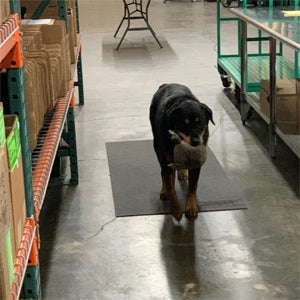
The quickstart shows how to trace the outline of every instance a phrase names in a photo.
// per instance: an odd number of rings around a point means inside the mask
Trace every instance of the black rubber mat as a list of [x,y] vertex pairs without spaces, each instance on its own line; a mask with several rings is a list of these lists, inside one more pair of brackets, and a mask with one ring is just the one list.
[[[169,202],[160,200],[159,196],[161,184],[160,168],[153,147],[151,140],[143,140],[141,141],[131,141],[106,143],[113,195],[115,207],[115,212],[117,217],[126,216],[150,215],[159,214],[166,214],[170,213]],[[247,208],[243,200],[241,193],[237,187],[230,181],[210,149],[208,149],[208,156],[207,161],[202,168],[197,192],[200,211],[214,211],[243,209]],[[184,209],[184,201],[187,188],[187,183],[176,180],[176,188],[181,202]]]

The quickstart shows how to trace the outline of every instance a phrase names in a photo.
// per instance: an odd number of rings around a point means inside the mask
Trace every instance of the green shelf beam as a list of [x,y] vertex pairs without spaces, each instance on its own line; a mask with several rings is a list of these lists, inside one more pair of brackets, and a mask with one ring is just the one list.
[[38,7],[34,13],[32,17],[32,19],[39,19],[50,2],[50,0],[39,0],[41,1]]
[[68,111],[67,119],[68,137],[69,150],[70,160],[71,177],[70,182],[71,185],[76,185],[79,183],[78,174],[78,165],[77,154],[76,137],[75,124],[75,120],[74,107],[70,107]]
[[27,217],[31,217],[34,213],[33,202],[32,175],[31,151],[30,150],[29,138],[27,114],[27,109],[25,96],[25,92],[24,71],[22,67],[17,69],[7,69],[8,77],[8,88],[9,106],[9,110],[11,114],[17,114],[19,118],[20,126],[20,133],[22,149],[23,170],[24,174],[25,193],[26,203],[26,207]]
[[66,31],[68,34],[68,30],[67,13],[67,4],[65,0],[56,0],[58,1],[59,13],[59,17],[60,19],[65,21]]
[[41,291],[40,276],[40,270],[39,265],[35,266],[28,266],[26,272],[22,288],[22,295],[24,299],[30,299],[37,300],[42,299]]
[[84,105],[84,93],[83,82],[83,78],[82,65],[81,52],[79,52],[79,54],[77,64],[77,79],[76,86],[78,86],[79,106],[80,105]]
[[[68,31],[67,12],[67,4],[65,0],[57,0],[59,12],[59,17],[61,20],[65,20],[66,27],[67,33]],[[49,4],[50,2],[50,0],[39,0],[41,1],[38,7],[34,13],[32,17],[32,19],[39,19]]]
[[78,0],[75,0],[75,7],[77,19],[76,17],[77,34],[78,33],[80,32],[79,17],[79,13]]
[[21,15],[21,13],[20,0],[10,0],[10,12],[13,14],[17,13],[20,17]]
[[78,169],[77,150],[76,139],[75,120],[74,107],[69,107],[67,114],[67,118],[66,125],[63,131],[61,136],[65,143],[64,144],[60,146],[57,152],[57,157],[60,158],[65,157],[69,157],[70,159],[70,165],[71,177],[69,181],[70,186],[71,185],[78,185],[79,182]]

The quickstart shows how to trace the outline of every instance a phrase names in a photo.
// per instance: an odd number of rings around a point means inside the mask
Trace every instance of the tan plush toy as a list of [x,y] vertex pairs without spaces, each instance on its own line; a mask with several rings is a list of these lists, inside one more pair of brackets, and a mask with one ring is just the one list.
[[169,166],[177,170],[180,169],[193,169],[201,167],[205,162],[207,157],[206,146],[202,144],[194,147],[184,141],[173,131],[169,130],[171,137],[172,141],[176,144],[174,148],[174,163],[169,164]]

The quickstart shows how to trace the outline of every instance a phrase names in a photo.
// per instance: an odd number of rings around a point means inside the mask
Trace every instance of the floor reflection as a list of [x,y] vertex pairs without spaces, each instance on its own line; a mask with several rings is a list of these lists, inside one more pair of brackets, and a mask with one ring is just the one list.
[[169,285],[170,293],[173,296],[182,299],[195,299],[201,295],[201,284],[196,269],[196,259],[195,240],[194,223],[182,221],[182,224],[178,225],[174,225],[173,221],[171,216],[167,215],[164,220],[163,226],[161,232],[161,253],[166,270]]

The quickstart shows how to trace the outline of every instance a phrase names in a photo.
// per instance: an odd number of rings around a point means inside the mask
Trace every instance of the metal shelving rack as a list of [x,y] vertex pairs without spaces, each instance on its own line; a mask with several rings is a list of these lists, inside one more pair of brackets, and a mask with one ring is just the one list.
[[[300,77],[299,58],[299,51],[295,50],[292,56],[288,58],[284,56],[284,42],[280,42],[278,47],[274,48],[271,54],[270,47],[263,47],[264,42],[270,42],[269,36],[264,36],[261,30],[257,29],[257,34],[254,38],[248,36],[246,25],[236,16],[229,15],[224,17],[224,11],[222,11],[222,6],[224,1],[228,4],[224,7],[230,7],[233,1],[229,0],[217,0],[217,26],[218,46],[217,50],[218,64],[218,70],[224,87],[229,87],[233,81],[235,85],[236,97],[241,104],[241,119],[245,125],[250,108],[253,108],[262,118],[270,126],[270,131],[276,132],[298,157],[299,155],[299,141],[298,136],[283,134],[279,128],[275,127],[274,122],[267,117],[261,112],[259,101],[260,83],[262,79],[270,79],[270,55],[276,55],[276,77],[284,79],[295,79]],[[230,22],[236,24],[237,30],[237,48],[235,54],[223,54],[222,41],[222,24]],[[270,132],[270,152],[271,156],[275,156],[276,135]],[[257,43],[257,52],[248,53],[242,45],[247,45],[250,43]],[[236,6],[244,8],[249,7],[251,1],[243,0],[238,0]],[[291,9],[299,7],[299,0],[289,1]],[[254,1],[256,6],[261,7],[267,1],[260,0]],[[275,1],[271,0],[267,2],[270,10],[272,12]],[[288,1],[280,0],[276,4],[284,5]],[[281,26],[281,20],[276,20],[277,26]]]
[[[70,88],[66,96],[57,100],[54,110],[45,117],[44,126],[40,132],[36,149],[31,154],[29,143],[25,91],[25,83],[19,18],[20,14],[20,0],[10,0],[11,16],[4,24],[0,24],[0,67],[7,69],[8,79],[9,112],[19,116],[22,151],[27,219],[25,223],[23,235],[14,265],[14,280],[11,290],[10,300],[18,299],[21,293],[25,299],[41,299],[40,277],[38,253],[39,244],[38,233],[38,224],[40,211],[42,207],[48,184],[55,157],[69,156],[70,160],[71,177],[70,184],[78,185],[78,174],[74,109],[75,104],[74,95],[74,87],[78,86],[79,104],[84,105],[84,99],[80,39],[78,8],[78,2],[75,0],[77,20],[77,33],[78,37],[76,63],[71,67],[73,79],[70,83]],[[58,0],[59,9],[59,17],[64,20],[67,28],[67,10],[66,1]],[[35,14],[35,19],[39,17],[50,2],[50,0],[42,0]],[[77,70],[77,82],[74,82],[74,77]],[[65,140],[62,147],[60,140]]]
[[[240,37],[241,27],[241,23],[239,18],[235,17],[224,17],[222,14],[222,0],[217,0],[217,31],[218,45],[217,49],[218,65],[218,70],[222,80],[224,87],[229,87],[232,80],[238,88],[241,88],[242,81],[241,66],[241,42],[239,39],[235,54],[223,54],[221,35],[222,37],[222,24],[230,22],[232,23],[236,23],[238,34]],[[256,53],[247,53],[246,80],[246,92],[260,92],[260,83],[261,79],[267,79],[269,75],[269,52],[263,49],[263,42],[267,41],[270,39],[262,35],[262,32],[258,30],[256,37],[246,37],[247,43],[257,43],[257,49]],[[277,55],[277,74],[278,78],[293,79],[297,78],[299,75],[299,68],[295,68],[298,61],[298,55],[295,51],[294,61],[285,57],[283,54],[283,45],[281,42]],[[247,7],[249,1],[245,0],[237,0],[237,6],[242,7]],[[269,0],[269,4],[270,8],[273,7],[273,0]],[[257,6],[260,6],[263,1],[257,1]],[[297,4],[298,0],[295,0],[295,8]],[[285,0],[281,0],[283,4]]]

